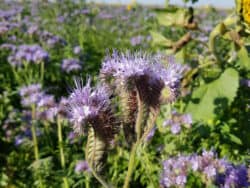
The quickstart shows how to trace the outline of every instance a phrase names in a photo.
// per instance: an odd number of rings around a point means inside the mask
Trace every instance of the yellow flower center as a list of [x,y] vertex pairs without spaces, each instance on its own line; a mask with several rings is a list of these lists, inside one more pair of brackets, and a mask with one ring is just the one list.
[[243,12],[242,11],[243,15],[243,18],[246,23],[250,24],[250,0],[242,0],[242,4]]

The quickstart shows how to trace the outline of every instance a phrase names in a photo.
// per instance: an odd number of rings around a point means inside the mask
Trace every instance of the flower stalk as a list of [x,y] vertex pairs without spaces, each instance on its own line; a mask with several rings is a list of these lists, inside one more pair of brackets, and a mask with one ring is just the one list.
[[[60,157],[61,165],[62,169],[65,169],[65,159],[63,147],[63,143],[62,128],[62,124],[61,119],[58,115],[57,120],[57,125],[58,131],[57,129],[58,135],[58,144],[60,153]],[[69,185],[67,177],[63,177],[64,188],[69,188]]]

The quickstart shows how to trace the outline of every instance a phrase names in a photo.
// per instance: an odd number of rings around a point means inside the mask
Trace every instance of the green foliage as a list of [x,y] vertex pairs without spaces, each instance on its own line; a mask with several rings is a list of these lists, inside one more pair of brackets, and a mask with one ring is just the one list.
[[228,68],[222,73],[220,77],[210,83],[205,84],[195,89],[194,90],[192,94],[191,100],[188,104],[187,107],[186,112],[191,113],[193,118],[196,120],[202,120],[206,121],[214,118],[222,114],[226,107],[228,109],[236,96],[239,85],[239,76],[237,71],[231,68]]
[[[182,80],[179,99],[171,104],[162,107],[157,118],[155,135],[151,140],[139,145],[135,154],[135,161],[129,187],[159,187],[159,181],[162,170],[162,160],[182,154],[198,153],[205,149],[213,149],[217,152],[219,157],[225,157],[237,163],[242,162],[248,164],[250,143],[249,109],[250,90],[245,81],[250,80],[250,61],[249,50],[250,38],[240,17],[235,14],[231,15],[232,11],[218,10],[213,8],[203,9],[189,9],[169,5],[165,8],[157,9],[143,7],[136,5],[125,7],[88,4],[82,1],[76,3],[66,0],[61,3],[15,3],[15,5],[23,5],[24,10],[9,22],[22,24],[20,28],[15,28],[7,33],[0,33],[0,45],[10,43],[18,46],[22,44],[38,44],[48,52],[51,58],[44,65],[44,78],[41,72],[41,64],[28,66],[23,69],[13,68],[8,61],[11,50],[0,48],[0,151],[0,187],[39,187],[41,182],[47,187],[61,187],[66,185],[62,181],[67,178],[69,187],[101,187],[90,172],[86,171],[77,173],[75,168],[79,160],[87,160],[97,172],[101,172],[114,187],[122,187],[125,179],[132,145],[136,139],[136,134],[134,126],[138,106],[134,99],[136,95],[130,96],[127,91],[116,91],[125,96],[121,105],[114,103],[119,114],[123,114],[124,127],[124,135],[114,138],[111,148],[89,129],[88,137],[73,135],[70,122],[66,121],[62,123],[62,137],[63,141],[58,144],[58,135],[55,121],[36,120],[38,146],[40,155],[37,161],[34,157],[32,137],[30,130],[31,121],[29,116],[24,116],[24,112],[31,110],[22,107],[18,91],[21,86],[37,81],[41,83],[46,93],[53,94],[57,102],[62,96],[68,96],[68,92],[75,76],[80,77],[85,81],[87,76],[94,76],[94,82],[98,82],[98,75],[102,60],[107,52],[113,49],[121,51],[131,50],[132,51],[159,52],[163,54],[176,56],[177,61],[190,67]],[[174,110],[183,113],[191,113],[193,119],[192,128],[185,128],[177,135],[171,134],[170,127],[164,127],[163,122],[171,117],[170,113]],[[29,35],[27,31],[31,23],[37,25],[40,31],[47,31],[65,41],[52,47],[46,43],[46,39],[41,39],[39,34]],[[154,109],[148,109],[145,106],[141,130],[144,138],[154,125],[158,111]],[[68,58],[75,58],[83,62],[82,70],[68,73],[61,70],[62,60]],[[189,173],[186,187],[214,187],[214,185],[204,185],[202,179],[199,174]],[[80,54],[75,54],[72,49],[78,45],[82,50]],[[139,36],[143,38],[137,44],[132,44],[133,38]],[[61,165],[61,148],[64,152],[65,166]],[[1,9],[9,9],[8,5],[1,2]],[[187,2],[197,2],[197,0],[183,0]],[[128,109],[132,102],[135,108]],[[0,23],[8,21],[1,18]],[[238,7],[238,15],[242,7]],[[64,21],[59,21],[62,16]]]

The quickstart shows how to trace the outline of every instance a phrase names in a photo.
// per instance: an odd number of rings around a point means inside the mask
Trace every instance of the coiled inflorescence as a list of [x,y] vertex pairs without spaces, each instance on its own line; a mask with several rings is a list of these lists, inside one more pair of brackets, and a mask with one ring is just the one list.
[[169,94],[175,98],[176,98],[178,92],[180,80],[183,72],[186,67],[176,63],[171,59],[169,58],[168,64],[164,65],[162,62],[163,58],[159,55],[151,56],[146,54],[140,53],[132,54],[128,52],[126,53],[120,53],[114,52],[111,56],[107,56],[104,61],[102,65],[101,74],[104,78],[113,77],[117,80],[117,84],[123,85],[128,89],[137,89],[141,97],[147,102],[152,105],[158,104],[159,95],[164,87],[167,87],[171,93]]
[[73,127],[75,132],[80,134],[84,134],[90,124],[98,134],[106,140],[111,139],[113,131],[114,131],[116,122],[114,117],[112,113],[110,97],[110,94],[106,86],[102,85],[99,85],[93,89],[90,85],[91,80],[89,78],[86,85],[82,87],[82,81],[76,79],[75,82],[76,88],[74,89],[69,97],[69,111],[71,118],[71,122],[73,123],[74,127]]

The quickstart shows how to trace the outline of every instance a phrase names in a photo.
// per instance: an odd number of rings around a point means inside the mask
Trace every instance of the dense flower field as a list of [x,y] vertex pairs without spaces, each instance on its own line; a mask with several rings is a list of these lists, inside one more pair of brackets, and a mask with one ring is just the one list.
[[212,7],[201,8],[181,7],[170,5],[161,8],[145,7],[135,4],[125,6],[88,4],[82,1],[77,2],[65,0],[56,3],[40,2],[0,2],[0,174],[0,187],[62,187],[67,188],[87,187],[115,187],[132,188],[147,187],[151,188],[162,187],[197,187],[242,188],[250,186],[250,127],[249,123],[250,87],[250,31],[249,0],[236,0],[236,7],[232,10],[218,10]]

